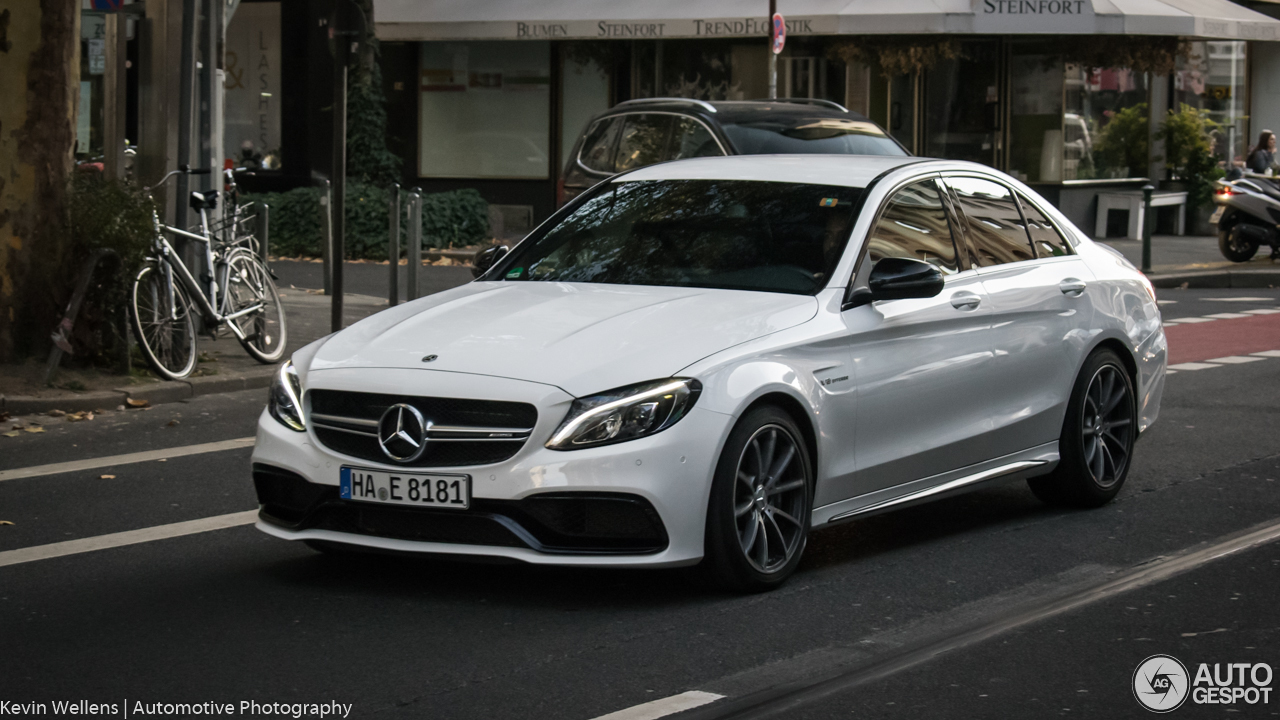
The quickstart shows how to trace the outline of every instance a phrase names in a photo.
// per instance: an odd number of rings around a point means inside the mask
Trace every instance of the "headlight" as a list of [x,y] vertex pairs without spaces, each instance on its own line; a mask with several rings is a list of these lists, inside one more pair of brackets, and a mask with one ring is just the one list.
[[270,414],[287,427],[296,431],[306,431],[305,421],[303,417],[301,401],[302,390],[300,380],[294,367],[292,361],[286,361],[277,373],[270,391],[268,406]]
[[685,416],[696,400],[701,390],[700,382],[692,379],[666,379],[630,386],[575,400],[567,416],[545,447],[556,450],[571,450],[622,442],[654,434],[669,427]]

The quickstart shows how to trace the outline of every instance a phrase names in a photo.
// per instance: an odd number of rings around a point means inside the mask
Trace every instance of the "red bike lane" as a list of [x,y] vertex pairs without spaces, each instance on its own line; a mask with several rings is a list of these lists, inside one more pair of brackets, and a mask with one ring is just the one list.
[[1200,362],[1217,358],[1247,355],[1258,352],[1280,350],[1280,314],[1231,319],[1218,319],[1211,322],[1179,324],[1164,328],[1169,348],[1169,365],[1191,362]]

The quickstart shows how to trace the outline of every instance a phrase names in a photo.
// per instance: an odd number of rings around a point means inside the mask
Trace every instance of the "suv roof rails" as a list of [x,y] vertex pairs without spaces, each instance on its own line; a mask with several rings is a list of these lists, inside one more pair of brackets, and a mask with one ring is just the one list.
[[847,108],[833,101],[823,99],[811,98],[773,98],[771,99],[761,99],[762,102],[780,102],[787,103],[804,104],[820,106],[844,112],[850,112]]
[[617,104],[618,106],[627,105],[634,105],[656,103],[685,103],[695,105],[709,112],[714,113],[718,110],[710,103],[706,101],[697,99],[669,97],[656,97],[654,98],[645,98],[628,100]]

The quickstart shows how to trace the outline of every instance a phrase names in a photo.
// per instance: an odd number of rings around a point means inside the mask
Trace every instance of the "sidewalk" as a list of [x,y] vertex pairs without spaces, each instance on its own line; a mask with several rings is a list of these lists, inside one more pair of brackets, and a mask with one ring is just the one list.
[[[200,395],[268,387],[277,366],[260,364],[249,356],[232,336],[224,331],[216,341],[201,336],[198,341],[199,363],[192,377],[180,382],[159,381],[144,368],[135,366],[130,377],[93,370],[60,369],[55,376],[53,388],[43,386],[44,359],[32,360],[21,366],[0,366],[0,412],[15,416],[56,410],[67,412],[114,410],[127,403],[127,399],[155,404],[173,402]],[[330,298],[319,293],[291,287],[282,282],[280,292],[287,315],[287,357],[296,350],[330,332]],[[345,294],[344,315],[348,325],[389,306],[387,300],[356,294]]]
[[[1280,264],[1269,259],[1269,248],[1261,248],[1252,260],[1246,263],[1234,263],[1225,259],[1219,250],[1216,236],[1153,236],[1151,253],[1152,271],[1149,276],[1156,288],[1182,287],[1184,283],[1193,288],[1260,288],[1280,286]],[[1137,267],[1141,267],[1142,243],[1136,240],[1109,239],[1100,241],[1118,250]]]

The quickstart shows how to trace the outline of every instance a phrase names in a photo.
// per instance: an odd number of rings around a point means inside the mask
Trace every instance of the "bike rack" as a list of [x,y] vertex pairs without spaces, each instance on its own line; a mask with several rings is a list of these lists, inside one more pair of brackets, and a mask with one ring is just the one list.
[[[122,262],[117,252],[108,248],[102,248],[93,251],[83,264],[79,280],[62,319],[52,332],[50,337],[53,344],[48,358],[44,379],[45,386],[50,384],[64,354],[75,354],[69,340],[79,311],[98,265],[105,259],[113,260],[119,270]],[[127,311],[122,304],[120,317],[116,318],[122,343],[118,369],[122,374],[127,375],[130,367],[128,322],[126,317]]]

